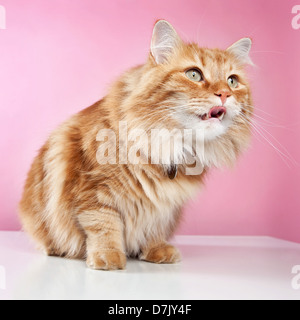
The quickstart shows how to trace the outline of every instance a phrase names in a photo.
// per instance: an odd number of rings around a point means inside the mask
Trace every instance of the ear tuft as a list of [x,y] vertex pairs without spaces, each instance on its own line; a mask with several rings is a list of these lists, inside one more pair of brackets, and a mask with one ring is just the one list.
[[181,40],[175,30],[170,23],[164,20],[159,20],[154,27],[152,39],[151,44],[151,52],[157,64],[165,63],[173,52],[175,48],[179,46],[181,42]]
[[252,40],[249,38],[243,38],[235,43],[226,50],[229,52],[230,52],[236,56],[239,61],[243,64],[247,64],[254,65],[249,55],[252,45]]

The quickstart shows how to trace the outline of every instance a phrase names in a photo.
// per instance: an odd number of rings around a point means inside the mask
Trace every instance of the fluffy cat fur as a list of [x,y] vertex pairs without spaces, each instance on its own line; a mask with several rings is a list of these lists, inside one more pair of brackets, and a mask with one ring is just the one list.
[[[246,37],[225,50],[200,48],[197,44],[184,43],[170,24],[162,19],[154,27],[151,49],[147,62],[124,73],[113,85],[105,98],[72,117],[57,129],[41,149],[30,170],[20,205],[20,215],[24,228],[47,254],[75,258],[85,258],[89,268],[109,270],[126,268],[126,256],[133,256],[146,261],[157,263],[176,263],[181,259],[178,250],[167,242],[174,232],[180,220],[182,207],[203,182],[204,176],[210,167],[234,163],[237,157],[247,145],[250,135],[250,127],[244,119],[252,115],[251,93],[244,71],[245,65],[251,63],[249,56],[252,41]],[[101,165],[95,160],[99,142],[95,141],[99,130],[105,128],[114,129],[119,141],[118,131],[119,121],[127,121],[129,129],[142,128],[148,132],[151,128],[182,129],[202,129],[205,133],[205,154],[201,155],[204,167],[202,174],[195,176],[186,176],[184,164],[178,166],[176,179],[171,180],[168,172],[173,165],[171,159],[162,165],[143,164]],[[209,113],[212,107],[221,105],[227,108],[227,113],[222,121],[207,121],[202,118]],[[200,69],[204,79],[196,83],[186,76],[186,70]],[[227,78],[234,74],[239,83],[238,88],[230,88]],[[220,102],[225,91],[226,103]]]

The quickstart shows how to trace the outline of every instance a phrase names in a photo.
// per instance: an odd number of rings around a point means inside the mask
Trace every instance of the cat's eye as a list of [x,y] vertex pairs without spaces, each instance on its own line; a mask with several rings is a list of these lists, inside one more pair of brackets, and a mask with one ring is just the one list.
[[186,76],[191,80],[197,82],[199,82],[203,80],[203,78],[202,74],[199,70],[195,69],[191,69],[187,71],[186,72]]
[[229,87],[233,88],[237,88],[239,84],[238,78],[235,76],[230,76],[228,79],[228,83]]

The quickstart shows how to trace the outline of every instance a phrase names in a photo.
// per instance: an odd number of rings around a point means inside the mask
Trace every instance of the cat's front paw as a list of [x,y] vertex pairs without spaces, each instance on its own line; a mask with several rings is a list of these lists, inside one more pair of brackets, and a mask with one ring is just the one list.
[[142,260],[154,263],[163,264],[172,264],[177,263],[181,261],[181,255],[178,249],[173,246],[169,244],[164,243],[162,244],[154,247],[147,250],[142,254],[141,259]]
[[101,250],[89,254],[87,260],[87,265],[90,269],[97,270],[116,270],[125,269],[126,263],[126,255],[122,252],[116,249],[107,249],[105,250]]

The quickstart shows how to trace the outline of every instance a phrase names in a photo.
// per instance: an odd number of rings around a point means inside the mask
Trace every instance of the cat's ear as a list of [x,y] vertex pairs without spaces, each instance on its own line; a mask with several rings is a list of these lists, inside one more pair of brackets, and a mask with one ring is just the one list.
[[164,20],[159,20],[155,25],[152,38],[151,45],[151,53],[155,60],[157,64],[165,63],[172,54],[177,47],[182,43],[182,41],[175,30],[170,23]]
[[249,38],[243,38],[235,43],[226,50],[229,52],[230,52],[235,55],[242,64],[248,64],[253,65],[253,63],[249,55],[252,45],[252,40]]

